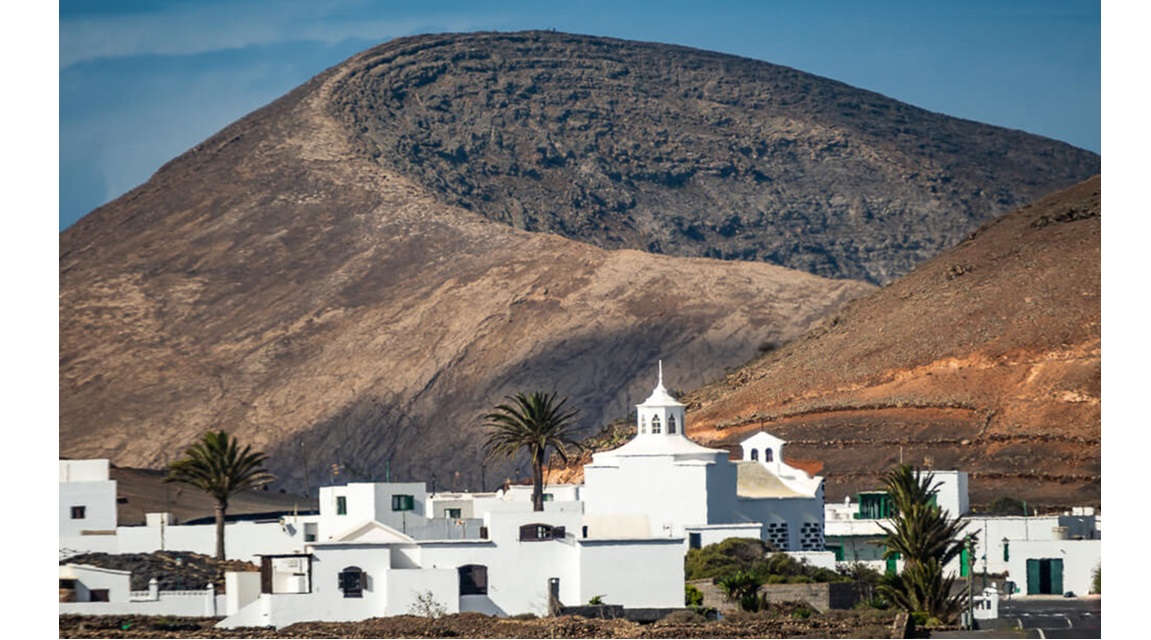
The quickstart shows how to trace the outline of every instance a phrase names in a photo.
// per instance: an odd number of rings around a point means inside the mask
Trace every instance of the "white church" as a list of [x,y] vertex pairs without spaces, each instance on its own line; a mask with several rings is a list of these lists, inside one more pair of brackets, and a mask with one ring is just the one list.
[[[805,556],[829,556],[823,545],[823,480],[782,462],[783,441],[761,432],[742,442],[743,460],[731,461],[728,451],[703,447],[685,437],[685,406],[670,396],[663,384],[662,369],[652,395],[637,407],[637,435],[616,450],[597,453],[585,468],[585,484],[548,486],[544,512],[533,512],[529,492],[520,486],[492,493],[427,493],[424,483],[355,483],[321,488],[319,516],[288,516],[275,523],[227,526],[229,556],[257,562],[262,572],[228,575],[227,597],[216,608],[222,627],[281,626],[305,620],[349,621],[415,612],[420,602],[435,601],[448,613],[474,611],[497,615],[546,614],[554,604],[583,605],[594,597],[632,609],[670,609],[684,607],[684,555],[687,550],[734,537],[760,538],[778,550]],[[122,531],[149,527],[116,527],[116,535],[100,535],[103,550],[122,553],[156,551],[155,537]],[[213,541],[210,526],[195,535],[169,523],[161,540],[181,540],[185,550],[211,553]],[[116,614],[133,611],[133,602],[61,603],[61,612],[100,613],[117,604]],[[62,515],[61,545],[84,551],[86,544],[70,522],[67,536]],[[63,470],[61,497],[84,495],[84,491],[65,491]],[[168,522],[168,517],[154,517],[149,522]]]

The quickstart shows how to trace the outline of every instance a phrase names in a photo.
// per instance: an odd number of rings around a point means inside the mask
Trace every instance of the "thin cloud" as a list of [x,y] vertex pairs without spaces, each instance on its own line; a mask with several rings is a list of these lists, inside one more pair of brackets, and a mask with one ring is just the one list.
[[159,11],[111,15],[86,15],[62,19],[60,27],[60,67],[101,58],[146,55],[192,55],[206,52],[298,41],[317,41],[331,44],[352,38],[379,41],[423,31],[464,31],[479,28],[496,28],[507,20],[497,16],[482,17],[465,13],[424,14],[419,17],[389,16],[389,6],[359,2],[343,3],[281,2],[258,1],[226,4],[178,4]]

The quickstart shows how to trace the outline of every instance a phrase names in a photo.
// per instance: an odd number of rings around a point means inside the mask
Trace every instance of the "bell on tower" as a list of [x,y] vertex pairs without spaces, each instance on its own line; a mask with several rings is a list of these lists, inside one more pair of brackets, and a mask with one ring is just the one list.
[[657,384],[650,397],[637,407],[637,436],[646,438],[675,436],[683,438],[684,415],[685,405],[674,399],[668,392],[663,383],[662,360],[659,364]]

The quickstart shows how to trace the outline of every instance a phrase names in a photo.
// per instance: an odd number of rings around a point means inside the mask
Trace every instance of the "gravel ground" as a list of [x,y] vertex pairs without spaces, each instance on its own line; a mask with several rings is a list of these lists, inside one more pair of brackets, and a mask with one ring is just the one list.
[[215,618],[195,618],[131,616],[60,616],[60,637],[81,638],[472,638],[890,638],[894,613],[872,611],[836,611],[805,616],[806,607],[781,603],[767,612],[756,614],[737,614],[720,621],[704,622],[673,622],[670,618],[645,626],[625,620],[594,620],[575,616],[529,619],[497,618],[475,613],[456,614],[434,619],[406,615],[372,619],[351,623],[311,622],[294,624],[281,629],[255,628],[228,630],[214,628]]

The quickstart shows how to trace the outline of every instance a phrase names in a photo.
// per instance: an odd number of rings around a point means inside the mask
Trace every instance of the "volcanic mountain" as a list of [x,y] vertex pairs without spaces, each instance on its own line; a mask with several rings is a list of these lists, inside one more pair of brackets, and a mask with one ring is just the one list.
[[582,410],[579,425],[585,432],[626,413],[650,388],[656,360],[663,356],[669,382],[691,389],[748,360],[761,345],[785,343],[874,286],[829,275],[884,282],[1006,208],[1097,172],[1099,156],[1054,141],[929,113],[839,83],[761,62],[664,45],[537,32],[413,37],[396,40],[354,57],[225,129],[160,169],[147,183],[81,219],[60,238],[60,454],[109,457],[120,466],[159,467],[208,428],[224,428],[272,455],[272,468],[290,488],[349,478],[440,479],[440,486],[479,486],[482,413],[510,392],[554,389]]
[[732,445],[761,427],[788,440],[789,456],[823,461],[829,501],[878,485],[878,473],[902,461],[922,467],[969,471],[972,502],[986,505],[1002,495],[1048,506],[1100,505],[1101,442],[1100,181],[1098,176],[984,225],[967,240],[879,291],[855,301],[807,335],[689,395],[689,434],[703,442]]

